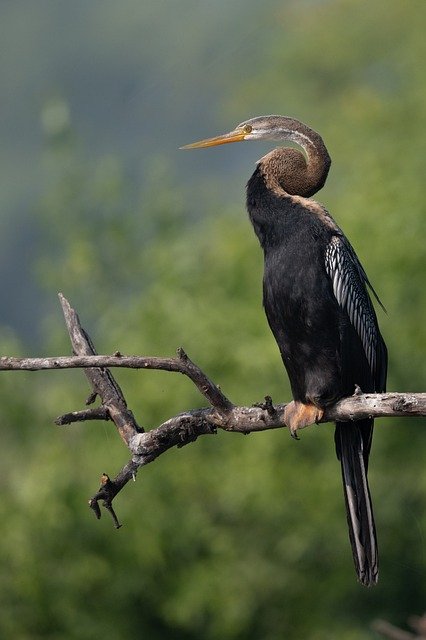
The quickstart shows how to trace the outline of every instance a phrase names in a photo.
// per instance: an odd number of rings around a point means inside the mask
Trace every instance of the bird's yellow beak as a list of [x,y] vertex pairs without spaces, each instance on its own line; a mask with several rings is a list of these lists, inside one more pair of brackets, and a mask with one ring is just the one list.
[[243,141],[248,132],[242,128],[238,128],[230,132],[219,136],[206,139],[185,145],[179,148],[182,149],[189,149],[209,147],[241,141]]

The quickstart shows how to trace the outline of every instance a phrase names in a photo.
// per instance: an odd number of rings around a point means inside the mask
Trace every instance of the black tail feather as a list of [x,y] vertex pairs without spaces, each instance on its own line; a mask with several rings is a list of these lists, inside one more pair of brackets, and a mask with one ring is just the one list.
[[341,463],[343,484],[349,532],[355,566],[359,581],[366,586],[371,586],[377,583],[378,577],[378,553],[375,526],[367,477],[368,462],[373,424],[373,420],[363,420],[355,423],[336,423],[335,439],[337,456]]

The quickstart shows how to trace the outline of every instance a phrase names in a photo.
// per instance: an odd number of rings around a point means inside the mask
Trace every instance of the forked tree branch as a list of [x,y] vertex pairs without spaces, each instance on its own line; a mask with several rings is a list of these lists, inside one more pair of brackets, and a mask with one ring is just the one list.
[[[20,358],[5,356],[0,358],[0,371],[24,370],[31,371],[51,369],[83,368],[92,390],[86,405],[92,404],[99,397],[102,405],[65,414],[56,419],[56,424],[64,425],[87,420],[112,420],[124,442],[132,454],[131,459],[112,481],[106,473],[101,476],[101,487],[88,503],[99,519],[101,514],[98,502],[102,501],[111,514],[117,528],[121,526],[112,507],[112,500],[130,479],[134,479],[139,468],[151,462],[168,449],[176,446],[181,447],[196,440],[200,435],[215,434],[218,428],[245,434],[253,432],[285,427],[284,416],[285,404],[274,405],[268,396],[264,402],[249,407],[235,406],[198,366],[193,363],[181,348],[176,358],[167,358],[136,356],[125,356],[117,352],[113,355],[97,355],[91,339],[81,325],[77,314],[64,297],[59,294],[65,320],[71,341],[74,355],[43,358]],[[171,418],[159,426],[147,432],[138,424],[127,405],[122,391],[109,370],[113,367],[162,370],[181,373],[190,379],[209,403],[211,407],[187,411]],[[359,389],[353,396],[341,400],[326,410],[321,422],[352,421],[370,417],[426,416],[426,393],[404,393],[364,394]]]

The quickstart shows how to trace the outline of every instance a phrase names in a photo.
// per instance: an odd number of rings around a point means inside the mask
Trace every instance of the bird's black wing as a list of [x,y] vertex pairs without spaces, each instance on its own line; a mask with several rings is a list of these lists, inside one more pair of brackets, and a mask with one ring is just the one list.
[[327,247],[325,254],[325,267],[332,284],[333,293],[340,307],[347,315],[361,342],[374,383],[374,391],[381,392],[385,390],[387,364],[386,348],[380,333],[375,312],[367,290],[368,285],[381,305],[381,303],[371,286],[365,273],[353,249],[344,236],[333,235]]
[[[350,381],[367,386],[362,390],[381,392],[385,390],[387,359],[386,347],[380,333],[375,312],[367,290],[367,285],[371,288],[366,275],[352,247],[343,235],[333,235],[327,246],[325,254],[325,263],[326,271],[331,283],[334,296],[345,317],[342,339],[342,354],[345,358],[343,375]],[[365,419],[352,424],[337,422],[335,436],[336,452],[341,464],[345,500],[350,537],[355,565],[359,579],[365,585],[376,584],[378,576],[378,556],[375,527],[370,494],[367,479],[368,461],[371,444],[373,425],[373,419]]]

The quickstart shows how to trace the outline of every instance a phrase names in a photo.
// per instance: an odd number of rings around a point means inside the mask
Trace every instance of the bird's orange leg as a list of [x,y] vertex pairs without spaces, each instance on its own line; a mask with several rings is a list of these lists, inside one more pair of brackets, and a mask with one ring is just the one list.
[[289,427],[292,438],[297,438],[297,431],[312,424],[319,422],[325,411],[312,404],[305,404],[298,401],[292,401],[285,407],[284,414],[284,418],[285,424]]

